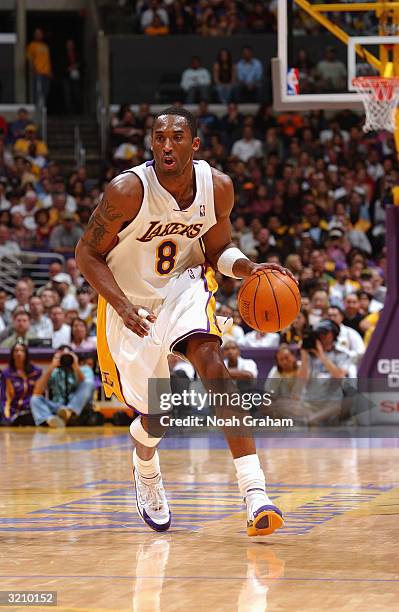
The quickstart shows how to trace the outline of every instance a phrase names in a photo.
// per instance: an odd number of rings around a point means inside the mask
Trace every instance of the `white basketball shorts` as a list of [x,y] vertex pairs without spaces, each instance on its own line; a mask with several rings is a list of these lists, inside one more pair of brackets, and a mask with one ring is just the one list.
[[170,291],[164,301],[153,308],[150,303],[137,300],[129,296],[131,302],[152,309],[157,317],[156,323],[150,324],[150,334],[142,339],[127,328],[115,310],[101,297],[99,298],[97,322],[97,345],[99,362],[105,394],[109,398],[113,393],[118,399],[142,414],[148,414],[148,379],[169,379],[169,370],[167,357],[179,343],[194,334],[203,333],[221,337],[221,331],[217,324],[215,294],[217,287],[213,269],[201,265],[187,270],[170,281]]

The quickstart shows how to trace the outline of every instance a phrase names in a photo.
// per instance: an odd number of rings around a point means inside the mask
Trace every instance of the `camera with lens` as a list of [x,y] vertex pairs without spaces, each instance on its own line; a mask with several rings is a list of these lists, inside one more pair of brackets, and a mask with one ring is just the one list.
[[69,370],[72,369],[73,363],[74,362],[73,357],[70,353],[65,353],[61,355],[60,360],[60,367],[65,370]]
[[316,343],[323,335],[332,331],[334,342],[336,341],[340,333],[340,328],[338,324],[333,321],[329,319],[322,319],[317,325],[315,329],[310,327],[306,327],[303,334],[302,348],[308,351],[316,349]]
[[303,334],[302,347],[303,349],[308,351],[311,350],[316,349],[316,342],[318,338],[319,337],[317,332],[312,329],[311,327],[306,327]]

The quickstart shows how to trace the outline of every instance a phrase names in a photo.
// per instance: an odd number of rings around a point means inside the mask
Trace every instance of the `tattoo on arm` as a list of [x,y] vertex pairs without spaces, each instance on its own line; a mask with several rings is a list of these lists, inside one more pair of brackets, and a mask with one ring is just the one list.
[[122,212],[118,211],[116,207],[104,198],[103,200],[91,216],[83,238],[86,243],[94,249],[101,251],[101,244],[106,234],[110,232],[108,228],[108,224],[124,217],[123,216]]
[[93,217],[90,222],[87,229],[86,235],[88,244],[94,248],[98,247],[107,232],[106,228],[100,220]]
[[118,211],[114,205],[104,198],[100,204],[97,212],[101,216],[106,220],[111,222],[123,217],[122,212]]

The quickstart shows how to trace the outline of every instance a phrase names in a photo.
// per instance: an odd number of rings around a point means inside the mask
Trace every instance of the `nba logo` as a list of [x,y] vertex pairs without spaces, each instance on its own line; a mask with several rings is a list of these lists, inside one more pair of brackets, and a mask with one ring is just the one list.
[[205,216],[205,205],[200,205],[200,215],[201,217]]
[[187,271],[191,279],[195,280],[195,275],[192,269],[190,268],[188,269],[187,270]]
[[299,93],[299,70],[296,68],[292,68],[288,70],[287,75],[287,95],[298,95]]

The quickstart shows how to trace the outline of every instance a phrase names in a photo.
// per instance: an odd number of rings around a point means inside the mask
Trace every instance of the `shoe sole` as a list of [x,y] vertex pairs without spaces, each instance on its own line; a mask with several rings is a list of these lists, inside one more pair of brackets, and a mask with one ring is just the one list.
[[141,512],[138,502],[137,490],[135,473],[135,469],[132,468],[133,475],[133,479],[135,486],[135,490],[136,508],[139,516],[144,524],[145,524],[149,527],[154,531],[158,532],[162,532],[166,531],[170,528],[171,524],[172,515],[169,509],[169,521],[163,525],[158,525],[152,521],[148,522]]
[[65,425],[69,421],[72,415],[72,411],[67,411],[67,409],[63,408],[62,408],[58,411],[57,416],[60,418],[65,422]]
[[55,416],[53,417],[52,417],[47,421],[48,427],[52,429],[56,429],[58,428],[60,429],[65,428],[65,422],[60,418]]
[[284,526],[284,520],[282,516],[277,512],[270,509],[261,511],[254,520],[252,525],[247,527],[247,535],[251,537],[256,536],[263,536],[271,534],[278,529]]

